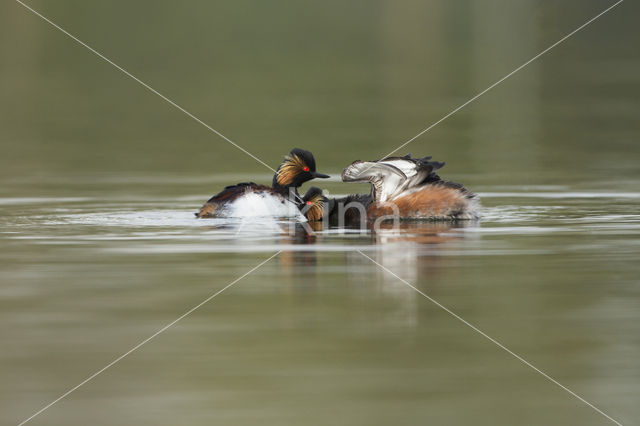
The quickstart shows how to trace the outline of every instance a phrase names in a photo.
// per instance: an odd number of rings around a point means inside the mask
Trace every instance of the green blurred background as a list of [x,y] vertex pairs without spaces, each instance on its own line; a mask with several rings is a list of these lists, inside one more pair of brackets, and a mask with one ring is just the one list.
[[[355,159],[378,159],[604,9],[612,2],[464,1],[193,1],[180,4],[168,1],[115,1],[103,2],[69,1],[31,1],[31,6],[275,168],[288,149],[297,145],[314,151],[321,169],[336,173]],[[29,177],[47,182],[51,177],[81,180],[87,175],[123,173],[181,178],[229,173],[268,180],[269,171],[13,1],[0,5],[0,117],[0,175],[4,181]],[[601,177],[619,182],[639,176],[640,52],[636,18],[640,9],[634,2],[625,2],[401,151],[448,161],[447,173],[455,176],[476,175],[476,184],[598,181]]]

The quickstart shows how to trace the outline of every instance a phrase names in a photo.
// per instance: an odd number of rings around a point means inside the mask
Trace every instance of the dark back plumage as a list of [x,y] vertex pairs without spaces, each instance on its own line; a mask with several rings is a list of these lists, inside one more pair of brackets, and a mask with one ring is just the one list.
[[249,190],[256,192],[273,192],[272,188],[265,185],[257,184],[253,182],[244,182],[233,185],[225,186],[222,191],[210,198],[206,203],[223,202],[228,202],[232,201],[238,197],[243,195]]

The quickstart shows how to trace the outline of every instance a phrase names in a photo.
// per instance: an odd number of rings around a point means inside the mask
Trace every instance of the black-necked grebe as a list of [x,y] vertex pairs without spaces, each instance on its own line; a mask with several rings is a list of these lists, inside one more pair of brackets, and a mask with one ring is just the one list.
[[301,211],[310,222],[322,221],[325,207],[327,205],[328,199],[323,195],[323,191],[317,187],[311,187],[306,193],[303,198],[303,207]]
[[342,172],[343,182],[370,182],[372,186],[370,194],[357,194],[333,200],[329,203],[329,222],[336,222],[342,215],[344,224],[359,220],[363,210],[369,220],[384,216],[405,219],[460,220],[478,219],[478,197],[460,184],[441,179],[435,171],[444,166],[444,162],[430,161],[432,157],[414,158],[409,155],[402,157],[389,157],[381,160],[364,162],[356,160]]
[[195,215],[199,218],[228,217],[254,217],[265,216],[304,219],[301,211],[312,211],[296,190],[304,183],[315,178],[326,178],[330,176],[316,172],[315,160],[311,152],[295,147],[285,158],[278,168],[273,178],[271,187],[250,182],[241,183],[226,187],[219,193],[210,198]]

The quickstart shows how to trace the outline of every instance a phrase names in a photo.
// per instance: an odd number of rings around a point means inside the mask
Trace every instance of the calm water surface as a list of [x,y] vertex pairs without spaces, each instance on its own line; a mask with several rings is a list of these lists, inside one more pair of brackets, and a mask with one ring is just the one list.
[[192,215],[206,194],[170,198],[148,197],[2,197],[2,277],[1,312],[4,418],[8,424],[20,420],[278,251],[278,256],[34,420],[34,424],[92,423],[97,424],[391,424],[515,424],[525,416],[528,424],[607,424],[600,415],[511,356],[363,256],[360,251],[463,317],[602,409],[628,420],[639,414],[635,402],[640,391],[638,277],[640,273],[640,193],[576,189],[551,185],[534,187],[503,186],[482,188],[483,218],[478,224],[405,223],[400,231],[383,230],[376,234],[323,229],[311,237],[302,231],[290,233],[291,223],[269,221],[196,220]]
[[[626,1],[416,140],[403,151],[448,162],[441,175],[464,184],[481,195],[483,219],[478,224],[405,223],[400,231],[385,229],[376,234],[327,230],[309,236],[281,222],[196,220],[193,215],[202,202],[225,185],[243,181],[271,182],[268,170],[127,77],[19,5],[10,1],[0,3],[0,424],[16,424],[275,253],[282,253],[34,419],[32,425],[605,425],[613,423],[501,349],[381,268],[387,268],[627,426],[640,420],[640,44],[637,2]],[[30,5],[275,168],[293,146],[313,150],[320,171],[337,176],[351,161],[378,159],[614,3],[603,0],[562,2],[522,1],[291,1],[97,2],[29,0]],[[335,180],[317,182],[333,195],[364,191],[367,187]]]

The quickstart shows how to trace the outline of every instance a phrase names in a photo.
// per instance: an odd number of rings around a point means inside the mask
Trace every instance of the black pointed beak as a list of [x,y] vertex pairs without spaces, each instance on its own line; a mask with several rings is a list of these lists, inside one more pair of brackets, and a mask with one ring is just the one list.
[[330,176],[328,175],[316,172],[312,172],[311,174],[313,178],[329,178]]

